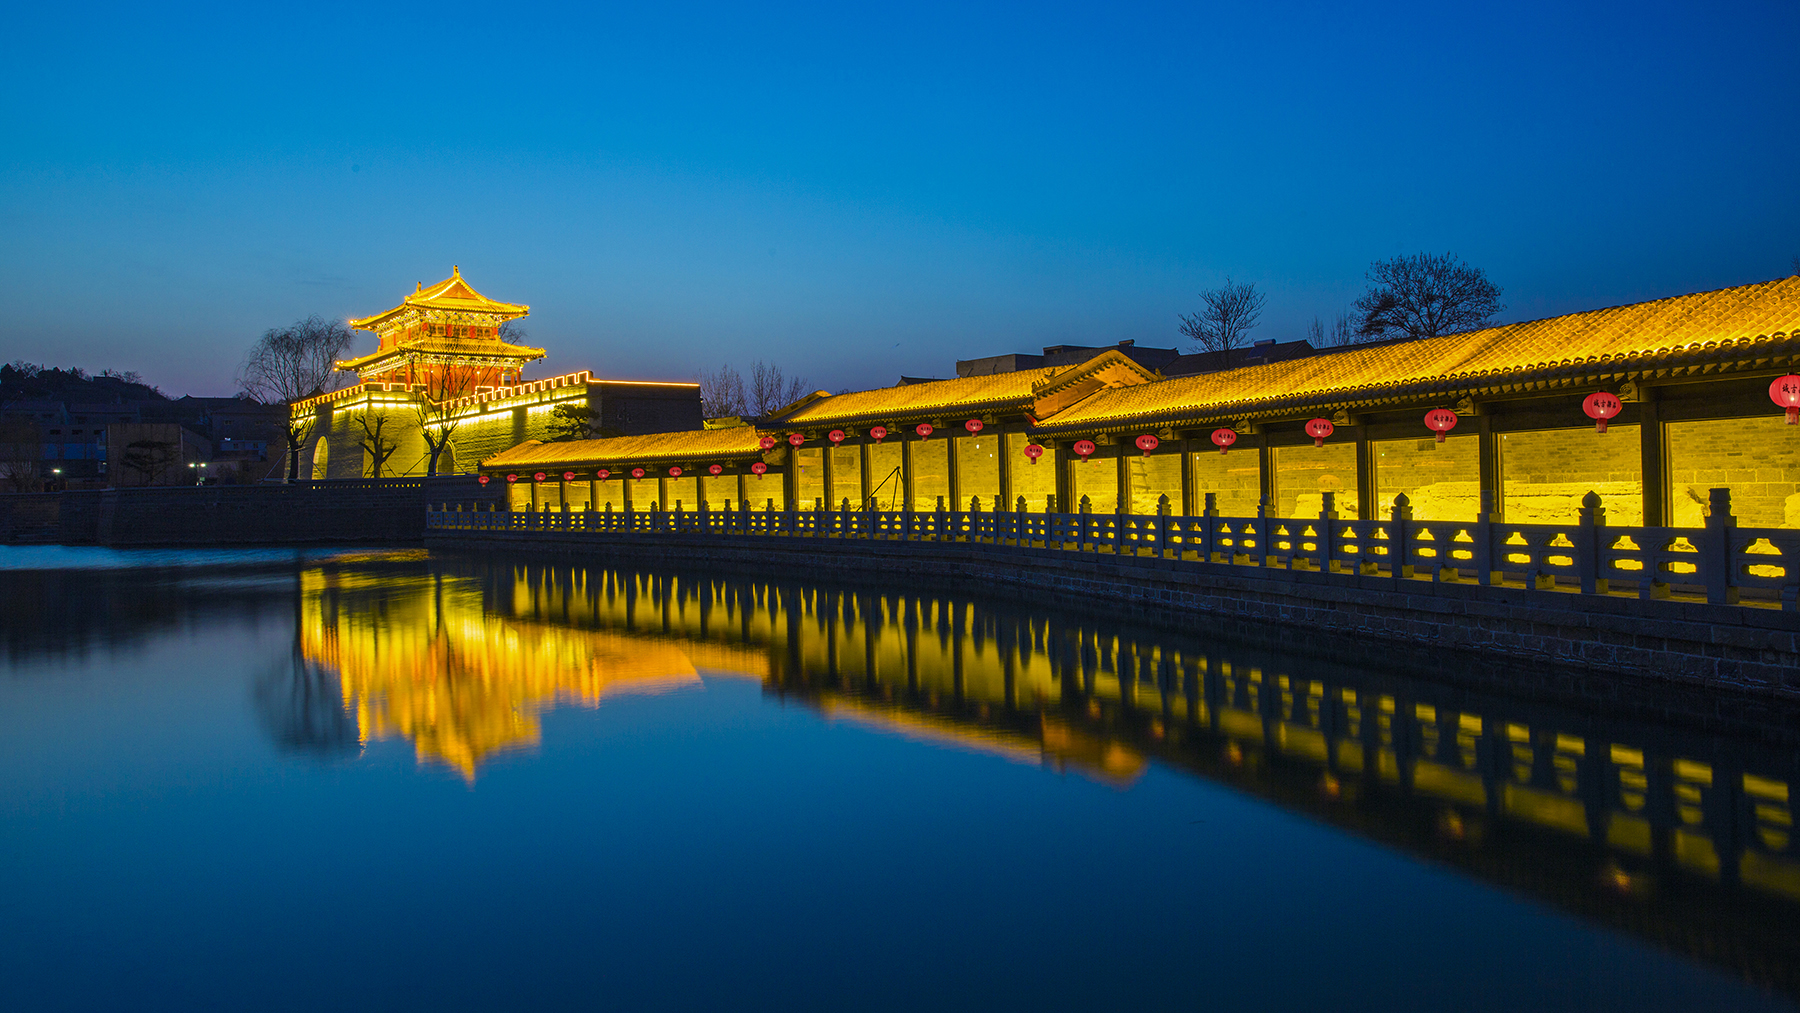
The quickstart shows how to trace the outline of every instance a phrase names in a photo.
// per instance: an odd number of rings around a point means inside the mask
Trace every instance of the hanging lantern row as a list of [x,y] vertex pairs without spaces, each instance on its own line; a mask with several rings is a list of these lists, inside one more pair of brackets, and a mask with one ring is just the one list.
[[1785,409],[1785,422],[1790,425],[1800,423],[1800,375],[1791,374],[1774,379],[1769,388],[1770,398],[1776,405]]

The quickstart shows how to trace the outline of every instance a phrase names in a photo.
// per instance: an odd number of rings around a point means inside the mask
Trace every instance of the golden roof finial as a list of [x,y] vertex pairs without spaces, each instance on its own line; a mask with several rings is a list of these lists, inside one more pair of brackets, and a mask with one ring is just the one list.
[[453,277],[460,277],[459,267],[453,264]]
[[418,282],[416,285],[416,290],[415,294],[422,294],[422,282]]

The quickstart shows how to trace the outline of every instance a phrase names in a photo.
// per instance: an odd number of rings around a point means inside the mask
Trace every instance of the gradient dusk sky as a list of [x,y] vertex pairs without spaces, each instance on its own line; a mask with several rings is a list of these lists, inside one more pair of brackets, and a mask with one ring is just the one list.
[[704,368],[768,358],[828,389],[890,385],[898,375],[953,376],[953,360],[1068,343],[1180,344],[1176,317],[1229,275],[1269,293],[1259,338],[1290,338],[1348,308],[1371,261],[1400,252],[1451,251],[1490,272],[1515,321],[1792,274],[1800,247],[1800,2],[1623,4],[817,5],[169,5],[20,4],[1,33],[0,264],[0,359],[139,371],[169,393],[229,394],[244,351],[264,329],[308,315],[374,314],[459,265],[471,284],[493,298],[531,304],[530,338],[552,352],[528,376],[585,368],[619,378],[692,379]]

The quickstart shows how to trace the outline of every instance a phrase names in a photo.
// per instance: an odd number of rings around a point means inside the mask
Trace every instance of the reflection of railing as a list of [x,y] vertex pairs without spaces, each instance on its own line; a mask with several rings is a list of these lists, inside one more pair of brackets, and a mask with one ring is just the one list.
[[1590,493],[1573,524],[1512,524],[1492,519],[1487,509],[1473,522],[1413,520],[1407,496],[1397,496],[1390,517],[1382,520],[1340,519],[1330,492],[1318,518],[1269,518],[1265,504],[1256,517],[1219,517],[1211,493],[1201,517],[1173,516],[1165,496],[1156,515],[1093,513],[1084,497],[1080,513],[984,512],[974,500],[967,511],[853,510],[846,501],[838,510],[623,511],[497,512],[446,507],[428,513],[428,529],[440,531],[518,531],[797,537],[967,543],[1160,558],[1272,571],[1304,572],[1439,583],[1462,583],[1614,595],[1630,591],[1645,599],[1687,598],[1720,605],[1757,600],[1795,612],[1800,594],[1800,529],[1736,528],[1728,489],[1714,489],[1705,528],[1607,527],[1597,494]]

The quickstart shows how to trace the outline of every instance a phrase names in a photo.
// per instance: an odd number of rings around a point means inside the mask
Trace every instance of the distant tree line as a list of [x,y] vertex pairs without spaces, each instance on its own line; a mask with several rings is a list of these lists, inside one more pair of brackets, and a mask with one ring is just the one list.
[[[1374,262],[1367,273],[1368,288],[1345,313],[1339,314],[1329,327],[1317,316],[1308,327],[1307,340],[1315,347],[1343,346],[1395,338],[1420,339],[1482,328],[1504,309],[1501,289],[1491,282],[1482,269],[1470,266],[1452,254],[1419,253]],[[1228,277],[1224,286],[1199,294],[1203,305],[1196,313],[1180,315],[1180,331],[1200,350],[1223,353],[1228,366],[1235,350],[1248,344],[1250,331],[1256,326],[1267,298],[1250,283],[1237,283]]]

